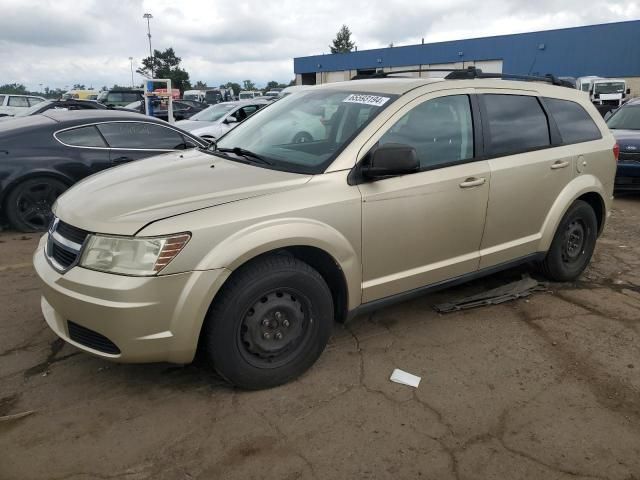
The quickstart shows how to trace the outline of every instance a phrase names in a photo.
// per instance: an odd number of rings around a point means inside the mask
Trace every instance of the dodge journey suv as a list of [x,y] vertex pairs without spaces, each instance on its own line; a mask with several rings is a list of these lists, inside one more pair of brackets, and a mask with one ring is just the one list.
[[[582,92],[545,83],[482,78],[454,79],[381,78],[328,84],[293,94],[260,111],[206,148],[157,156],[88,177],[59,197],[53,208],[54,220],[34,255],[34,266],[43,285],[42,312],[50,328],[64,340],[94,355],[120,362],[191,362],[199,348],[218,373],[232,383],[248,389],[267,388],[286,382],[305,372],[321,354],[330,336],[333,322],[422,293],[526,262],[537,262],[550,280],[569,281],[578,277],[588,264],[610,209],[618,146],[601,117]],[[286,135],[272,125],[287,125]]]

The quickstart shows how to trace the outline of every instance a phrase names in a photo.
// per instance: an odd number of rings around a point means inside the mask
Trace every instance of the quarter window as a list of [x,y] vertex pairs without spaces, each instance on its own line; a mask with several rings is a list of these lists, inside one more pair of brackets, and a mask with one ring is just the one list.
[[575,102],[571,101],[549,98],[545,98],[545,103],[554,119],[560,132],[564,144],[571,144],[595,140],[602,138],[600,131],[590,116],[581,105]]
[[537,98],[533,96],[490,94],[482,95],[487,114],[490,149],[490,154],[502,156],[533,150],[550,146],[550,138],[548,122],[545,114]]
[[59,141],[65,144],[73,146],[92,147],[107,147],[103,139],[100,135],[95,126],[86,126],[78,128],[59,132],[55,135]]
[[465,95],[454,95],[429,100],[417,106],[405,115],[381,137],[379,144],[396,143],[408,145],[415,148],[420,162],[421,169],[425,170],[444,166],[471,159],[474,155],[473,138],[473,125],[469,97]]
[[185,143],[182,135],[175,130],[151,123],[141,122],[111,122],[97,125],[97,126],[111,148],[156,149],[166,150],[181,149],[185,148]]

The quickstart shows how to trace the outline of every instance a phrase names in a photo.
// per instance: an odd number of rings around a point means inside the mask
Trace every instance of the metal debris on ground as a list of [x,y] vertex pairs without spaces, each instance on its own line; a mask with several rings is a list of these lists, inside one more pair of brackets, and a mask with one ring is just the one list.
[[538,281],[524,274],[522,279],[475,295],[465,297],[452,301],[434,305],[434,309],[440,313],[445,313],[484,306],[498,304],[517,299],[527,297],[534,293],[547,290],[547,283]]
[[36,412],[32,410],[31,411],[27,411],[15,414],[0,416],[0,422],[4,422],[8,421],[15,420],[28,416]]
[[418,387],[421,380],[421,377],[414,375],[399,369],[394,369],[390,378],[391,381],[397,383],[409,386],[416,388]]

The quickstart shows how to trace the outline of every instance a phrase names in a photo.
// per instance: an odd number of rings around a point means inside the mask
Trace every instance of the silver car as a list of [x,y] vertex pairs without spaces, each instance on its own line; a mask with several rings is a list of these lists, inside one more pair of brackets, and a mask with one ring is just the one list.
[[225,102],[213,105],[192,116],[190,119],[180,121],[175,124],[179,127],[205,139],[217,139],[245,119],[270,102],[250,100],[248,101]]

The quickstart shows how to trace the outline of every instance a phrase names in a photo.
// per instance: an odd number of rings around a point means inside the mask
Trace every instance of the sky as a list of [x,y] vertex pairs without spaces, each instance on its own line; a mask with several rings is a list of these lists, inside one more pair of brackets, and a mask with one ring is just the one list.
[[[487,36],[640,19],[640,1],[620,0],[535,0],[451,0],[443,1],[405,0],[322,0],[317,2],[286,0],[29,0],[0,0],[0,84],[20,83],[37,92],[45,86],[62,89],[77,83],[98,88],[115,84],[128,85],[132,82],[129,57],[134,57],[134,71],[149,51],[145,13],[151,13],[152,47],[161,51],[172,46],[194,83],[201,80],[212,86],[249,79],[261,87],[271,80],[287,83],[294,78],[293,57],[329,53],[329,45],[342,24],[347,25],[359,50],[384,47],[392,43],[397,46],[428,42]],[[139,85],[143,78],[134,73],[134,82]]]

